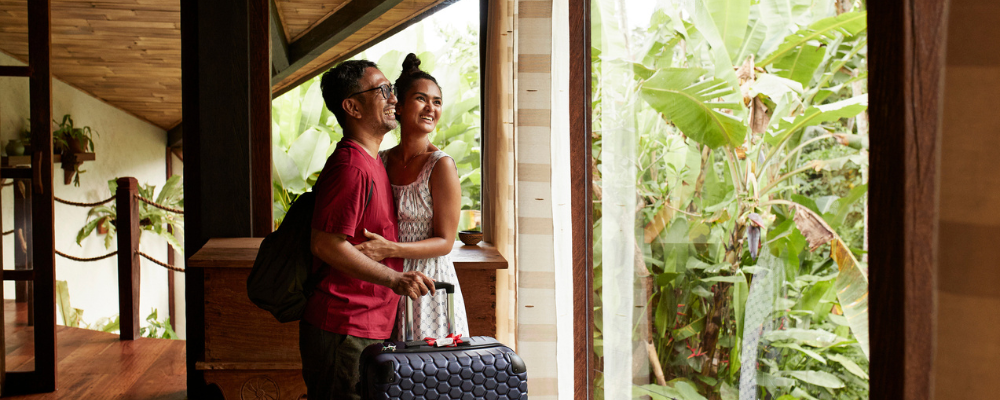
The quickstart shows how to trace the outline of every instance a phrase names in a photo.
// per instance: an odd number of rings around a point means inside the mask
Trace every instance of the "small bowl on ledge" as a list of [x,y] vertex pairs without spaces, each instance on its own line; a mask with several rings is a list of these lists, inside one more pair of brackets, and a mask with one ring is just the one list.
[[480,231],[460,231],[458,234],[459,240],[468,246],[474,246],[481,242],[483,238],[483,233]]

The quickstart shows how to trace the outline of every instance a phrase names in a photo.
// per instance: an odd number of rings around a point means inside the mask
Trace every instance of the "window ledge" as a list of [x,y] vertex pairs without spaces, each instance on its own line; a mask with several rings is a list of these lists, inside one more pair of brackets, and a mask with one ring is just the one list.
[[482,242],[473,246],[464,245],[461,241],[456,241],[452,250],[449,256],[457,270],[474,270],[507,269],[509,265],[507,261],[491,243]]
[[[262,238],[215,238],[208,241],[205,246],[187,261],[187,267],[196,268],[251,268]],[[450,256],[457,270],[485,270],[508,269],[507,261],[492,244],[482,242],[474,246],[467,246],[460,242],[456,241]]]

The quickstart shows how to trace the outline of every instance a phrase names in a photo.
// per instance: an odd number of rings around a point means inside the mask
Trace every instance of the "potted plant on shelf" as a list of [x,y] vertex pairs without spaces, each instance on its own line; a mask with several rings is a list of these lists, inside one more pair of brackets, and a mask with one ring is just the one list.
[[62,155],[62,168],[66,173],[66,179],[68,184],[69,177],[73,175],[73,182],[75,186],[79,186],[79,175],[87,171],[79,169],[83,162],[78,160],[76,155],[79,154],[94,151],[94,144],[92,138],[96,131],[94,131],[88,126],[80,127],[76,127],[70,115],[66,113],[61,122],[52,121],[57,124],[57,129],[53,133],[53,149],[55,153]]

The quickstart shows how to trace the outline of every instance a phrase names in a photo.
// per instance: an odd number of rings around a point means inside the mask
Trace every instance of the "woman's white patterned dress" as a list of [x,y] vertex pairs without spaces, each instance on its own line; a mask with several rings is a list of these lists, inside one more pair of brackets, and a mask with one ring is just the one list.
[[[449,332],[448,327],[448,309],[447,294],[443,291],[438,291],[432,296],[423,296],[413,304],[412,339],[417,340],[427,337],[437,338],[446,336],[450,333],[460,334],[464,337],[469,337],[468,322],[463,298],[453,263],[447,255],[438,257],[425,259],[404,259],[404,271],[421,271],[435,281],[448,282],[455,284],[454,304],[455,308],[455,326]],[[407,185],[392,185],[393,193],[397,208],[400,242],[415,242],[429,238],[433,233],[433,204],[429,184],[431,173],[438,160],[449,155],[440,150],[431,154],[415,181]],[[397,332],[403,332],[405,298],[401,298],[397,321]],[[385,164],[387,157],[383,151],[379,154]]]

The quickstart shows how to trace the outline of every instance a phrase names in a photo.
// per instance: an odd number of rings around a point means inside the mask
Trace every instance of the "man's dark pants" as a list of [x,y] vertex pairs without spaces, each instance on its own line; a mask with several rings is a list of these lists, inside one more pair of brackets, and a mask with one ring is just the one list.
[[360,378],[359,363],[361,353],[367,345],[384,342],[382,340],[362,338],[334,333],[320,329],[304,321],[300,321],[300,352],[302,360],[303,376],[307,387],[309,400],[360,400],[360,395],[355,390]]

